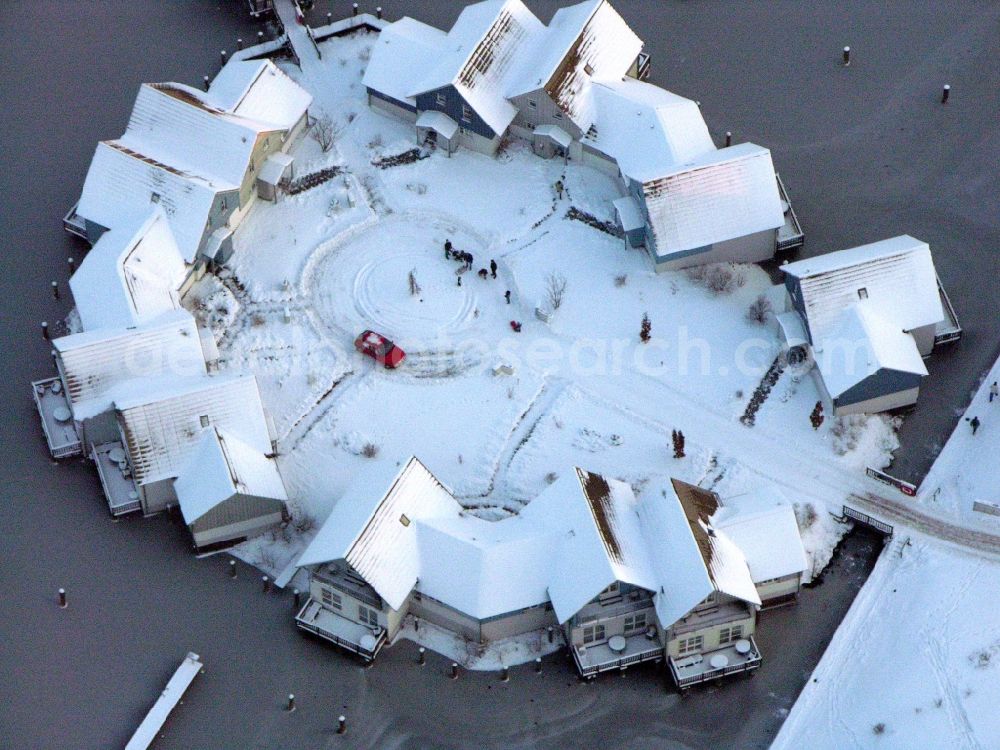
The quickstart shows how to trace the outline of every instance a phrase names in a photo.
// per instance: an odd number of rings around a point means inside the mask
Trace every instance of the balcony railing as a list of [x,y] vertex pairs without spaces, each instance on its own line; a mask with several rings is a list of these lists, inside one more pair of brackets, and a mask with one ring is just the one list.
[[[680,657],[670,657],[668,661],[671,674],[679,689],[684,690],[694,685],[719,679],[738,673],[750,672],[760,667],[763,658],[752,636],[747,639],[739,641],[722,648],[707,652]],[[740,648],[740,643],[749,644],[749,649]]]
[[44,434],[52,457],[58,459],[82,454],[82,445],[76,430],[69,404],[61,379],[57,377],[51,377],[46,379],[33,382],[32,387],[34,401],[40,417]]
[[779,175],[775,174],[779,192],[780,198],[788,207],[784,217],[784,225],[778,229],[776,252],[786,252],[800,248],[804,245],[804,234],[785,187]]
[[617,652],[611,649],[606,641],[595,645],[571,647],[575,663],[581,676],[590,679],[603,672],[617,670],[623,670],[635,664],[652,661],[659,662],[664,658],[664,647],[658,638],[649,638],[643,634],[625,637],[626,645],[623,651]]
[[325,607],[311,597],[296,616],[296,623],[299,627],[359,656],[367,661],[373,660],[386,641],[386,632],[384,628],[373,628],[350,620]]

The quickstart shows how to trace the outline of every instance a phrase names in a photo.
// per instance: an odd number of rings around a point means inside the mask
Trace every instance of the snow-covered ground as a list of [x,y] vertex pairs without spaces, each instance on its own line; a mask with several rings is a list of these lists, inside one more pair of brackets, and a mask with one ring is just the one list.
[[[363,34],[322,42],[323,59],[303,54],[303,68],[283,68],[315,96],[313,116],[330,116],[338,135],[329,153],[307,136],[293,147],[297,177],[335,164],[342,173],[320,186],[270,204],[259,201],[235,234],[236,254],[221,283],[208,281],[195,290],[218,334],[222,368],[254,372],[278,434],[279,467],[302,522],[300,529],[245,544],[241,556],[276,574],[288,565],[352,480],[382,463],[400,464],[412,453],[421,458],[475,513],[492,520],[515,512],[574,464],[625,479],[640,492],[653,492],[669,475],[711,487],[727,498],[776,482],[796,504],[814,571],[822,568],[845,527],[831,518],[849,493],[865,487],[864,466],[887,466],[896,443],[893,423],[884,417],[827,420],[815,431],[808,417],[819,397],[811,374],[785,370],[749,427],[739,421],[780,348],[773,321],[762,325],[747,320],[747,308],[760,294],[775,295],[766,274],[755,266],[726,267],[731,280],[720,291],[692,273],[655,274],[645,253],[625,249],[621,240],[565,215],[571,207],[610,222],[620,187],[608,174],[574,163],[540,159],[518,141],[495,159],[461,149],[450,157],[437,152],[408,165],[379,169],[372,162],[416,147],[413,126],[367,108],[361,77],[373,37]],[[353,352],[352,339],[367,326],[390,336],[409,354],[402,368],[387,372]],[[475,256],[471,272],[443,256],[444,240]],[[685,434],[685,457],[673,458],[671,431]],[[644,314],[651,322],[651,341],[641,344],[638,333]],[[478,277],[493,259],[498,265],[497,279]],[[557,306],[548,289],[554,284],[566,287]],[[568,188],[560,199],[552,187],[558,179]],[[535,315],[537,307],[552,313],[547,323]],[[510,366],[510,374],[494,374],[498,365]]]
[[[1000,455],[1000,397],[990,402],[990,386],[1000,380],[1000,359],[982,381],[978,390],[920,488],[917,499],[925,512],[944,518],[960,525],[1000,534],[1000,471],[996,468]],[[974,502],[989,507],[996,515],[974,508]],[[971,425],[973,418],[978,418],[979,426],[974,435]]]
[[[1000,559],[958,549],[944,542],[900,530],[885,551],[795,705],[772,748],[958,748],[974,750],[1000,747],[1000,718],[995,709],[1000,670]],[[1000,400],[989,401],[989,386],[1000,378],[1000,359],[983,382],[965,415],[970,420],[978,414],[981,424],[975,435],[963,417],[921,488],[916,502],[924,512],[966,527],[996,533],[1000,519],[973,509],[973,502],[1000,502]]]
[[995,605],[1000,593],[1000,564],[924,537],[901,537],[886,549],[796,703],[775,742],[772,750],[868,748],[957,748],[973,750],[1000,747],[1000,717],[995,708],[1000,671],[1000,613]]

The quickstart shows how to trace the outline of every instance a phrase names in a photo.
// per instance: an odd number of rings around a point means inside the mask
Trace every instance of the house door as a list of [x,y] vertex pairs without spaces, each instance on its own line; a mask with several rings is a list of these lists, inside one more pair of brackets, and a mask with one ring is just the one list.
[[427,130],[424,142],[427,145],[433,147],[437,145],[437,131],[431,128]]

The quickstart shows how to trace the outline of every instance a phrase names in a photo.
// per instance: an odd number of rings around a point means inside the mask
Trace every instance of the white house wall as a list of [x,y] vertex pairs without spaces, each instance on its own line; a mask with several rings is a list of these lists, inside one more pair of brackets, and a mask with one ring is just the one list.
[[775,253],[776,230],[771,229],[713,244],[710,250],[682,256],[675,259],[668,259],[655,263],[657,272],[678,270],[699,265],[718,263],[755,263],[771,259]]
[[202,530],[196,530],[197,523],[190,527],[195,547],[200,548],[219,543],[256,536],[280,524],[284,520],[281,512],[258,516],[221,526],[211,526]]
[[919,387],[913,388],[847,405],[833,407],[834,416],[841,416],[853,414],[873,414],[913,405],[917,402],[919,394]]

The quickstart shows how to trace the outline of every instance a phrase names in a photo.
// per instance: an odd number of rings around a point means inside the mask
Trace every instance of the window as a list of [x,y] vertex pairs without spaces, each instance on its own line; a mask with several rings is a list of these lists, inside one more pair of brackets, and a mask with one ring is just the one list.
[[443,107],[447,105],[447,96],[443,93],[440,92],[436,94],[436,104]]
[[594,72],[594,68],[591,64],[587,63],[584,67],[585,72],[588,76],[592,76]]
[[596,624],[583,628],[583,643],[586,644],[597,642],[605,640],[605,624]]
[[210,421],[208,415],[201,415],[199,419],[200,419],[200,424],[202,428],[206,428],[210,425]]
[[410,519],[405,514],[401,514],[400,518],[400,522],[404,527],[408,527],[410,524]]
[[473,115],[471,108],[468,105],[464,104],[462,106],[462,120],[466,122],[471,122]]
[[155,204],[159,203],[161,198],[160,194],[154,191],[151,195],[151,202]]
[[635,633],[644,631],[647,625],[646,612],[630,615],[625,617],[624,622],[624,631],[625,635],[630,635]]
[[554,116],[555,119],[559,119],[559,120],[563,119],[563,116],[561,112],[555,112],[553,116]]
[[678,652],[680,656],[700,652],[703,646],[703,635],[697,635],[686,639],[679,640],[678,645]]
[[342,609],[342,599],[340,595],[333,592],[329,589],[323,587],[321,590],[322,601],[323,605],[337,609]]
[[531,108],[537,108],[537,102],[533,100],[528,100],[528,106]]
[[359,617],[360,621],[372,627],[378,627],[378,620],[376,611],[368,608],[362,605],[358,606]]
[[222,211],[226,211],[227,209],[227,202],[226,198],[222,198],[220,205],[221,212]]
[[863,300],[868,299],[868,293],[866,288],[862,288],[858,289],[858,294],[859,298]]
[[719,644],[721,645],[730,643],[740,639],[742,636],[742,625],[736,625],[734,626],[721,628],[719,632]]

